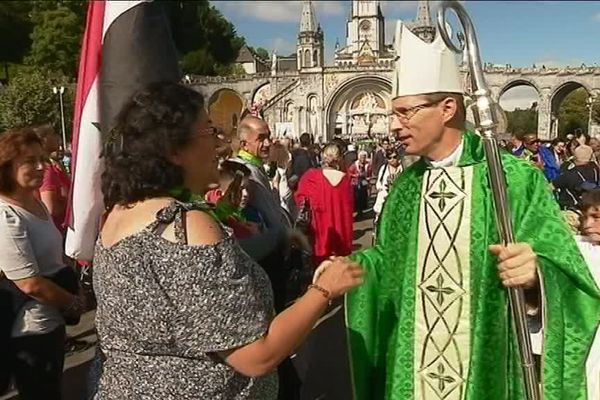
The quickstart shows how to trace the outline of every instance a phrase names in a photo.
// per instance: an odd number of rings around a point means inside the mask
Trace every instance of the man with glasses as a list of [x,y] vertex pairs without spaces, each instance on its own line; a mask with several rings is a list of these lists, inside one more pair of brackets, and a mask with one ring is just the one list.
[[556,157],[550,148],[541,145],[536,133],[525,134],[523,138],[523,146],[519,149],[512,153],[530,162],[543,171],[548,181],[551,182],[555,180],[560,174],[560,166],[557,162]]
[[488,400],[523,399],[521,368],[508,306],[507,288],[519,286],[525,289],[528,302],[545,324],[542,390],[546,399],[585,398],[585,360],[600,317],[600,294],[542,174],[524,161],[503,152],[502,157],[508,183],[508,197],[513,216],[516,244],[502,245],[498,236],[482,140],[477,133],[465,129],[465,112],[462,81],[455,56],[438,36],[432,44],[426,43],[400,24],[396,37],[398,60],[392,98],[391,129],[408,154],[418,155],[422,158],[403,172],[393,183],[382,211],[375,246],[352,256],[367,270],[365,283],[346,296],[346,318],[355,400],[445,399]]
[[232,160],[244,164],[251,172],[247,188],[249,197],[248,206],[258,213],[266,225],[266,231],[259,235],[240,242],[243,248],[264,267],[271,279],[275,293],[276,311],[284,309],[285,299],[285,288],[284,253],[282,247],[286,245],[286,235],[292,224],[280,205],[279,200],[271,189],[270,182],[263,166],[263,160],[268,156],[271,143],[269,126],[266,121],[254,116],[247,116],[240,123],[238,127],[238,136],[240,147],[237,156]]
[[[271,142],[271,133],[267,122],[255,116],[249,115],[242,119],[238,127],[238,139],[241,147],[236,157],[232,160],[244,164],[251,172],[247,187],[248,195],[248,205],[260,214],[266,225],[266,230],[258,235],[240,241],[241,247],[259,263],[267,273],[270,279],[274,294],[275,311],[280,312],[284,310],[289,299],[287,288],[290,271],[288,257],[291,241],[301,242],[307,240],[301,234],[291,228],[291,221],[281,206],[279,199],[271,189],[270,182],[263,166],[263,160],[268,159]],[[290,359],[286,359],[278,368],[280,382],[278,399],[296,399],[299,391],[297,376]]]

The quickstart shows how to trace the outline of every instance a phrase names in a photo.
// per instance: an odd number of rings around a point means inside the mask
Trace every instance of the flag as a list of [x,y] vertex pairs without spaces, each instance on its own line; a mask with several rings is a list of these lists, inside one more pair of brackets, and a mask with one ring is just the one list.
[[104,169],[101,154],[106,139],[115,125],[118,112],[133,93],[153,82],[162,81],[179,81],[180,77],[177,61],[177,54],[164,10],[161,4],[149,1],[90,1],[81,52],[74,112],[72,150],[72,182],[67,213],[67,234],[65,251],[68,256],[80,260],[92,260],[94,247],[99,230],[99,224],[104,208],[100,184],[100,179]]

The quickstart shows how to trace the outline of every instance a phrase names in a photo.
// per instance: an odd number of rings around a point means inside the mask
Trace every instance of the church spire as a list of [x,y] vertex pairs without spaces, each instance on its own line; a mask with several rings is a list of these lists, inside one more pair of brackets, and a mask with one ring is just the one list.
[[312,1],[304,1],[303,4],[297,47],[297,64],[298,70],[309,68],[322,67],[324,60],[324,35],[320,25],[318,25],[313,6]]
[[316,20],[314,11],[312,1],[308,0],[303,2],[303,5],[300,26],[300,32],[315,32],[317,27],[316,24]]
[[430,9],[429,5],[428,0],[418,0],[418,9],[416,18],[414,22],[410,24],[410,30],[419,37],[426,42],[430,43],[434,40],[436,32],[436,27],[432,23],[430,13]]
[[428,0],[418,0],[418,8],[416,21],[416,26],[427,27],[431,26],[431,20],[429,4]]

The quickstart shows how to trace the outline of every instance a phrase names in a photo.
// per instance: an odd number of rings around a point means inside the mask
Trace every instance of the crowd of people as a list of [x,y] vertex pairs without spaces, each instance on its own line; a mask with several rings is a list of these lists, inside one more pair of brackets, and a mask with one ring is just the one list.
[[562,210],[581,214],[581,203],[583,194],[600,188],[600,141],[579,130],[574,133],[545,142],[538,139],[537,134],[531,133],[513,137],[511,143],[502,143],[507,151],[530,162],[542,171],[553,189],[557,200]]
[[[290,357],[333,301],[363,281],[363,269],[345,257],[352,253],[353,223],[373,203],[374,223],[377,227],[392,187],[413,162],[393,135],[362,147],[337,138],[322,147],[306,132],[297,140],[272,138],[268,123],[258,116],[247,114],[241,121],[235,138],[219,137],[209,123],[200,94],[177,84],[156,84],[136,94],[119,117],[120,146],[107,146],[102,187],[106,209],[94,259],[94,290],[97,297],[96,326],[100,343],[89,383],[89,398],[120,399],[148,392],[165,399],[175,393],[182,399],[203,392],[203,398],[220,398],[227,390],[247,394],[247,398],[295,399],[307,392]],[[0,135],[0,240],[3,250],[1,288],[6,301],[2,308],[3,336],[2,374],[4,391],[11,377],[22,399],[60,399],[62,371],[66,349],[65,324],[76,324],[88,301],[80,289],[79,269],[63,255],[66,211],[70,178],[62,156],[59,137],[49,125],[13,129]],[[590,266],[600,263],[600,197],[597,141],[582,134],[543,144],[531,133],[504,145],[507,151],[542,171],[572,229],[579,248]],[[158,111],[168,108],[170,117]],[[369,263],[360,257],[361,266]]]
[[[105,207],[92,261],[98,343],[85,398],[100,400],[143,399],[378,400],[457,398],[499,400],[523,398],[521,365],[509,311],[507,288],[523,288],[532,338],[538,359],[539,389],[548,400],[600,398],[600,270],[600,197],[596,142],[582,134],[545,146],[532,134],[524,135],[502,154],[516,243],[500,243],[483,142],[476,131],[467,129],[463,81],[454,57],[438,44],[429,47],[400,24],[402,55],[398,62],[391,101],[390,136],[372,147],[336,139],[320,147],[307,132],[296,143],[289,138],[273,139],[268,122],[256,114],[244,114],[231,138],[212,127],[203,95],[179,83],[157,82],[137,91],[121,109],[114,132],[104,149],[101,188]],[[0,392],[9,387],[11,379],[23,400],[60,400],[65,350],[65,325],[76,324],[88,303],[80,287],[79,271],[63,254],[69,171],[61,161],[57,137],[49,127],[19,127],[0,134],[0,318],[1,323]],[[353,253],[353,220],[366,212],[372,199],[377,231],[372,247]],[[313,335],[336,314],[339,324],[319,340]],[[414,63],[422,57],[436,62]]]
[[[139,359],[124,358],[112,369],[120,351],[137,353],[146,328],[160,319],[170,325],[176,318],[189,335],[199,335],[191,321],[210,308],[216,319],[213,326],[200,318],[205,330],[221,324],[221,340],[213,329],[212,338],[227,344],[220,354],[233,368],[231,377],[260,398],[277,389],[272,379],[243,380],[243,374],[272,369],[281,362],[279,398],[295,399],[300,390],[290,360],[286,360],[330,302],[360,281],[360,267],[337,256],[348,256],[352,251],[354,217],[366,210],[371,188],[386,192],[399,166],[394,164],[374,182],[367,153],[339,139],[320,147],[307,132],[296,141],[288,139],[273,140],[267,122],[250,114],[243,119],[233,140],[217,136],[204,113],[202,96],[177,84],[158,84],[138,94],[121,112],[119,127],[123,144],[116,153],[108,144],[102,186],[106,208],[93,265],[95,295],[100,299],[95,320],[101,345],[93,374],[104,377],[90,385],[91,393],[114,384],[128,372],[139,377],[134,390],[174,390],[163,380],[154,380],[162,389],[144,386],[152,383],[148,377],[170,369],[160,360],[149,376],[134,368]],[[50,125],[11,129],[0,136],[0,204],[1,210],[0,239],[4,253],[0,262],[3,332],[2,361],[2,391],[8,390],[11,378],[22,399],[59,399],[65,353],[72,345],[65,339],[65,324],[76,325],[82,312],[89,310],[87,294],[80,290],[81,266],[64,256],[68,192],[71,184],[59,137]],[[176,357],[199,349],[193,338],[178,337],[178,350],[147,348]],[[386,139],[372,153],[374,160],[383,153],[380,168],[398,158]],[[232,279],[230,289],[204,292],[211,285],[197,273]],[[205,371],[207,383],[211,374],[221,373],[217,362],[203,357],[191,364]],[[224,316],[235,311],[238,318],[229,328],[218,319],[220,305]],[[313,282],[314,270],[320,265],[333,264],[329,272]],[[270,333],[244,351],[236,348],[251,337],[256,339]],[[158,114],[164,106],[180,117],[174,121]],[[229,295],[244,288],[243,279],[250,280],[238,301]],[[127,393],[109,390],[110,398],[123,398]],[[227,335],[248,331],[234,341]],[[271,321],[271,310],[282,315]],[[142,97],[147,108],[136,107]],[[181,267],[174,271],[169,265],[174,262]],[[149,299],[168,301],[170,306]],[[166,149],[175,149],[176,154],[168,154]],[[190,386],[182,392],[197,390]]]

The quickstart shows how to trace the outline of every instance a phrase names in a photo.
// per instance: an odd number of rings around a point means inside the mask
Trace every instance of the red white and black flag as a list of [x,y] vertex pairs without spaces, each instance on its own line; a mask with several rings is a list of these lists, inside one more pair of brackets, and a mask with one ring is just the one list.
[[109,134],[115,125],[116,117],[121,108],[134,92],[153,82],[162,81],[179,81],[180,75],[177,62],[177,54],[166,15],[161,4],[149,1],[90,1],[80,61],[74,115],[72,149],[73,156],[72,167],[73,175],[67,219],[68,228],[65,254],[79,260],[91,260],[99,228],[99,222],[104,208],[100,185],[100,178],[104,168],[101,153]]

